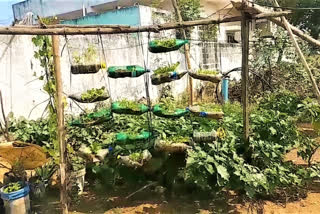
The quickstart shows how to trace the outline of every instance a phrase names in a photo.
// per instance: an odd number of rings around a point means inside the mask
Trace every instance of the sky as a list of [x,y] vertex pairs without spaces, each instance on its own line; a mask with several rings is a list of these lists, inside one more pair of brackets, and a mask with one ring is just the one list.
[[24,0],[0,0],[0,25],[4,25],[7,26],[11,24],[13,20],[12,5],[13,4],[23,1]]

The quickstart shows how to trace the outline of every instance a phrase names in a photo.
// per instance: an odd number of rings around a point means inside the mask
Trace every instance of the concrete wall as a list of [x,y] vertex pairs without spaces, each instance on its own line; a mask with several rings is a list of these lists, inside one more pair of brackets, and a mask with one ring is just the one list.
[[123,8],[118,10],[114,10],[110,11],[97,15],[91,16],[87,16],[77,19],[63,21],[62,24],[82,25],[99,24],[118,24],[134,26],[138,26],[140,23],[140,11],[138,6],[133,6],[135,7]]
[[[73,53],[85,50],[89,45],[93,45],[98,51],[97,63],[106,60],[107,66],[118,65],[141,65],[153,70],[160,66],[166,65],[172,63],[181,62],[179,70],[186,70],[185,57],[182,50],[167,53],[155,54],[148,52],[147,45],[149,40],[155,38],[168,38],[176,36],[174,29],[157,34],[151,33],[149,39],[148,33],[134,34],[110,35],[103,35],[102,37],[106,59],[104,59],[103,52],[97,36],[73,36],[68,37],[69,41],[66,46],[64,37],[60,37],[60,48],[65,47],[62,53],[61,64],[63,79],[63,88],[65,95],[76,93],[83,92],[91,88],[98,88],[104,86],[108,88],[110,83],[110,93],[113,101],[124,98],[138,100],[146,96],[144,76],[136,78],[128,78],[104,80],[105,72],[101,71],[96,74],[82,75],[74,75],[70,74],[70,67],[72,63]],[[17,116],[22,116],[35,119],[41,117],[47,104],[48,97],[42,89],[44,82],[37,78],[43,73],[43,69],[39,64],[38,60],[33,57],[35,48],[32,43],[32,36],[0,36],[0,88],[4,95],[5,108],[6,112],[12,111]],[[241,62],[241,52],[238,54],[239,47],[227,44],[219,45],[208,43],[203,44],[195,41],[191,41],[191,61],[193,69],[197,69],[200,64],[204,63],[204,56],[211,66],[209,68],[221,67],[222,71],[226,71],[234,67],[239,67]],[[154,19],[154,10],[148,7],[140,6],[139,8],[141,16],[140,25],[147,25],[155,23],[162,23],[166,21],[165,19]],[[176,97],[186,90],[188,77],[187,75],[180,80],[169,83]],[[166,84],[159,86],[152,86],[149,77],[150,95],[153,100],[157,99],[161,90]],[[68,99],[68,107],[65,113],[79,113],[80,111],[76,104]],[[196,40],[198,34],[196,28],[191,36]],[[85,104],[81,104],[81,108],[90,108],[94,105]],[[200,83],[199,81],[195,81],[195,89]],[[165,11],[159,11],[165,15],[170,15]],[[205,52],[203,47],[207,47]]]

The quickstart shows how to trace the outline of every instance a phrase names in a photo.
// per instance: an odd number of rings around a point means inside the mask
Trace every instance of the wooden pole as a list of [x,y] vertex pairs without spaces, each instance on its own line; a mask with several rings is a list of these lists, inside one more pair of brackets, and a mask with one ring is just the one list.
[[63,94],[63,90],[61,70],[60,62],[59,47],[59,36],[55,35],[52,38],[53,55],[54,63],[54,72],[56,84],[56,98],[55,102],[56,104],[58,124],[57,131],[59,145],[60,157],[60,179],[61,183],[60,190],[60,200],[62,208],[62,214],[68,214],[67,196],[67,192],[66,171],[66,155],[67,157],[64,130],[65,132],[64,123],[64,113]]
[[[242,84],[242,92],[243,114],[243,121],[244,139],[247,145],[249,141],[249,109],[248,111],[249,103],[248,85],[249,69],[249,64],[248,66],[249,60],[249,22],[248,15],[247,13],[242,11],[241,31],[242,53]],[[248,145],[245,147],[248,148]]]
[[[283,15],[281,18],[281,19],[287,30],[292,41],[299,56],[308,74],[313,87],[314,92],[318,100],[319,103],[320,101],[320,92],[318,87],[311,70],[302,52],[296,39],[293,34],[292,30],[287,20]],[[277,0],[274,0],[276,6],[279,7]]]
[[[187,21],[179,23],[176,22],[157,25],[142,26],[136,27],[122,27],[116,28],[104,25],[96,25],[91,28],[87,27],[89,26],[75,28],[73,27],[63,27],[49,28],[45,29],[38,26],[39,27],[0,27],[0,35],[86,35],[109,34],[121,34],[126,33],[149,32],[153,32],[158,33],[161,31],[173,29],[184,28],[196,26],[214,24],[234,22],[241,21],[241,16],[235,16],[233,17],[226,17],[221,19],[215,18],[211,18],[192,21]],[[279,16],[279,13],[274,14],[270,13],[260,14],[259,18],[274,16]]]
[[[185,55],[187,66],[187,68],[190,72],[191,68],[190,53],[190,48],[189,44],[185,44],[184,49],[185,47]],[[193,96],[193,79],[189,76],[188,80],[189,84],[189,97],[190,97],[189,101],[189,105],[192,106],[193,104],[194,97]],[[178,6],[176,0],[172,0],[172,4],[174,8],[175,12],[178,17],[179,24],[181,25],[183,22],[183,20]],[[182,28],[181,31],[183,35],[183,39],[186,39],[186,32],[184,28]]]

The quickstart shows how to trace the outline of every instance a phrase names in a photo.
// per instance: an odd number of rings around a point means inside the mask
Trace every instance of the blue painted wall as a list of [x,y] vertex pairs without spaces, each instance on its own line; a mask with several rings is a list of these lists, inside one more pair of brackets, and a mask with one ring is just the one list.
[[98,15],[92,16],[86,16],[78,19],[70,20],[63,21],[62,24],[82,25],[99,24],[115,24],[135,26],[139,26],[140,24],[140,16],[139,7],[137,6],[133,6],[135,7],[124,8],[117,10],[109,11]]
[[26,0],[12,5],[14,16],[15,18],[19,20],[23,19],[26,13],[28,12],[32,12],[36,15],[43,17],[53,16],[78,10],[81,10],[84,4],[87,7],[97,5],[99,4],[113,2],[118,0]]

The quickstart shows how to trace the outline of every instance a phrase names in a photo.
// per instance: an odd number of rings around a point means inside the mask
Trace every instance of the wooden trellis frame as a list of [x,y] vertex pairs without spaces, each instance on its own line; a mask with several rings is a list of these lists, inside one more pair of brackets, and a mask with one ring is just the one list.
[[[60,161],[61,187],[60,198],[62,206],[62,211],[64,214],[68,213],[66,179],[66,146],[64,136],[65,129],[64,125],[62,85],[63,80],[61,74],[59,50],[59,37],[56,35],[86,35],[109,34],[137,33],[144,32],[151,32],[158,33],[162,31],[173,29],[178,29],[202,25],[216,24],[241,21],[242,31],[242,79],[242,92],[244,124],[244,137],[247,143],[248,142],[249,132],[249,125],[248,98],[248,68],[249,34],[249,20],[256,19],[269,19],[281,27],[287,26],[275,17],[281,17],[290,14],[290,11],[266,12],[261,9],[254,8],[248,5],[246,1],[241,2],[232,2],[235,8],[242,12],[242,16],[227,17],[222,19],[212,18],[193,21],[182,21],[157,25],[135,27],[116,25],[95,25],[85,26],[63,25],[53,25],[47,26],[43,25],[39,26],[26,26],[0,27],[0,35],[52,35],[54,59],[54,65],[55,77],[57,86],[56,99],[58,115],[58,125],[57,130],[60,149]],[[293,26],[289,25],[294,34],[314,45],[320,46],[320,42],[312,38]]]

